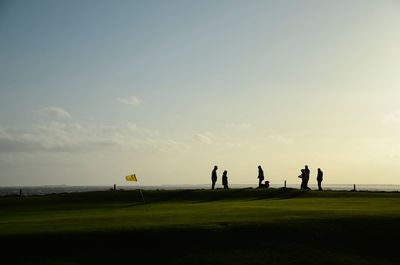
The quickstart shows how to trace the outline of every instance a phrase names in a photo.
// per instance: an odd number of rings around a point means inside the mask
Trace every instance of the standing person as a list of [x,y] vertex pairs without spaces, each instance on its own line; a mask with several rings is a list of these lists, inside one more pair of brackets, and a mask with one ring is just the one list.
[[217,171],[218,167],[215,165],[213,170],[212,171],[211,179],[212,181],[212,189],[216,188],[215,187],[215,183],[217,182]]
[[264,174],[263,170],[259,164],[258,168],[258,172],[259,186],[260,188],[262,185],[262,183],[264,179]]
[[304,174],[305,172],[305,187],[303,187],[307,190],[309,190],[308,184],[310,176],[310,171],[307,164],[306,166],[305,164]]
[[222,184],[224,188],[225,189],[229,189],[228,184],[228,180],[227,173],[226,169],[223,173],[222,178]]
[[323,171],[319,168],[318,167],[317,179],[318,185],[318,189],[319,191],[323,191],[321,184],[322,184],[323,178]]
[[302,181],[301,184],[300,189],[303,190],[305,190],[305,179],[306,181],[305,170],[303,169],[301,169],[301,175],[298,176],[299,179],[300,177]]

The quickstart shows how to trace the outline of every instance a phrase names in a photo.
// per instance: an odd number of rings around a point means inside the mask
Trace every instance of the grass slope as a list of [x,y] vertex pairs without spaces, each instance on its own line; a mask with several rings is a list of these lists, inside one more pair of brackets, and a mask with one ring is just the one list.
[[107,264],[111,263],[213,264],[381,264],[399,264],[400,260],[396,254],[400,232],[400,193],[345,192],[307,192],[289,189],[272,189],[266,190],[238,189],[234,190],[213,190],[144,191],[147,204],[142,204],[139,191],[110,191],[23,197],[0,197],[0,241],[9,264]]

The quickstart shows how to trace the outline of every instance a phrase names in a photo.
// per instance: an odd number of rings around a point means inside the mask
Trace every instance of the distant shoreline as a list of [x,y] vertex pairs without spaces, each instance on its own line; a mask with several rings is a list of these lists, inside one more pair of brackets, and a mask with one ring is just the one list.
[[[0,196],[8,196],[19,195],[22,189],[22,196],[55,194],[66,193],[100,191],[113,190],[113,185],[87,186],[52,185],[47,185],[45,186],[16,186],[0,187]],[[209,189],[211,185],[203,184],[199,184],[197,185],[123,185],[117,186],[117,190],[135,190],[139,189],[146,190],[199,190]],[[400,185],[392,184],[356,184],[356,191],[365,192],[400,192]],[[325,184],[325,191],[352,191],[354,188],[353,184]],[[233,184],[229,186],[233,189],[256,188],[256,185],[246,184]],[[299,184],[287,184],[287,188],[299,189]],[[283,185],[279,184],[271,184],[271,188],[283,188]],[[310,185],[311,190],[317,190],[316,185]],[[217,188],[222,188],[218,186]]]

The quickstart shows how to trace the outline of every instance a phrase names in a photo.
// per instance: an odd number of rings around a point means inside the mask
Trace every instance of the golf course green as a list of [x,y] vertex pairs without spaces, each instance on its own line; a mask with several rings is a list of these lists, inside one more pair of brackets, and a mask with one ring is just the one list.
[[400,193],[374,192],[306,191],[283,189],[184,190],[168,190],[144,191],[145,204],[139,191],[111,191],[0,198],[0,239],[3,259],[9,264],[381,264],[400,264],[400,256],[397,252],[400,238]]

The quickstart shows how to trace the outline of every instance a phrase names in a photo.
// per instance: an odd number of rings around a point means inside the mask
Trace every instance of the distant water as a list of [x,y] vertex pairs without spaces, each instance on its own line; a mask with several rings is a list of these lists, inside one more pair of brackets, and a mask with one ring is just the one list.
[[[95,191],[103,191],[112,189],[112,186],[74,186],[63,185],[59,186],[30,186],[0,187],[0,196],[14,195],[18,195],[21,188],[23,195],[41,195],[63,193],[65,193]],[[153,190],[162,189],[166,190],[183,189],[209,189],[211,185],[205,184],[200,184],[198,185],[170,185],[148,186],[140,186],[136,185],[128,186],[117,186],[117,189],[132,190],[138,189]],[[356,185],[356,189],[359,191],[373,191],[400,192],[400,185],[367,184]],[[353,184],[324,184],[324,190],[338,190],[349,191],[353,189]],[[242,188],[257,187],[254,184],[231,184],[230,188]],[[299,184],[288,184],[287,187],[292,188],[299,188]],[[271,187],[275,188],[279,188],[283,186],[282,184],[271,184]],[[310,189],[317,189],[316,185],[310,185]]]

